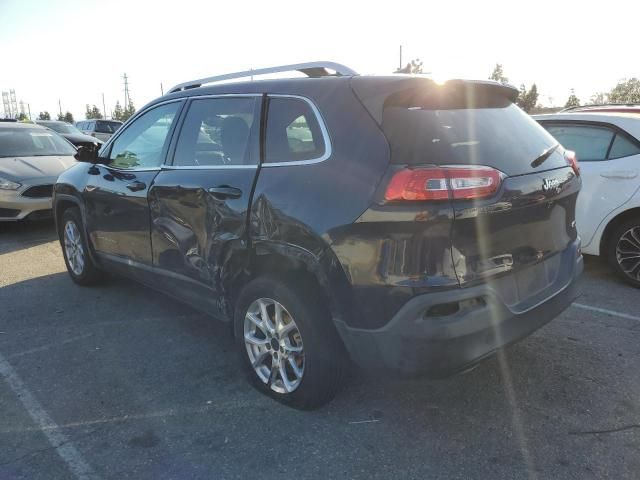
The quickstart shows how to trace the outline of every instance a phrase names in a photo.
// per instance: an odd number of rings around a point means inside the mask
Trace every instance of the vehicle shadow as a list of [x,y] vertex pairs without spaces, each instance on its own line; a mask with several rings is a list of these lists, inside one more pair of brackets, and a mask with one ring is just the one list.
[[[638,332],[609,330],[607,334],[618,351],[599,343],[602,330],[575,329],[576,314],[565,313],[532,336],[480,364],[475,370],[445,380],[395,379],[349,369],[343,389],[331,404],[315,412],[297,412],[258,394],[244,381],[228,325],[195,311],[181,303],[131,281],[116,276],[97,288],[81,288],[72,283],[65,272],[23,281],[0,288],[0,332],[0,352],[37,389],[45,407],[58,422],[71,424],[114,418],[103,426],[116,438],[132,431],[119,416],[135,412],[140,425],[150,429],[158,412],[191,412],[195,419],[164,417],[162,431],[170,438],[172,428],[207,442],[211,431],[235,432],[254,431],[257,425],[292,442],[310,432],[322,432],[321,436],[297,444],[297,454],[311,462],[331,456],[333,473],[349,470],[356,464],[365,471],[375,471],[392,461],[400,478],[449,478],[446,468],[468,473],[457,478],[599,478],[598,458],[617,458],[617,466],[608,470],[612,478],[625,478],[638,459],[637,444],[626,435],[610,436],[602,443],[599,432],[631,424],[640,414],[638,404],[631,401],[639,384],[637,357],[627,356],[623,342],[636,344]],[[241,465],[250,448],[235,446],[233,453],[202,451],[200,460]],[[285,470],[295,464],[284,449],[274,457]],[[124,449],[111,455],[132,455]]]
[[0,255],[50,242],[57,239],[56,230],[53,220],[41,220],[37,221],[5,222],[0,222]]

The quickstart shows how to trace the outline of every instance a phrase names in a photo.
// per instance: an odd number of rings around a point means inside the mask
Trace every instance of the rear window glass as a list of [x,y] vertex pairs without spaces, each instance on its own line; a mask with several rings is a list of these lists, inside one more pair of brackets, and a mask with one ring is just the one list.
[[640,154],[640,149],[637,144],[631,141],[631,140],[620,134],[616,134],[616,136],[610,150],[608,159],[613,159],[620,158],[628,156]]
[[[454,104],[452,108],[426,108],[420,105],[389,105],[384,108],[382,126],[391,146],[392,162],[411,165],[424,164],[474,164],[491,166],[509,174],[522,173],[533,168],[530,164],[546,150],[558,142],[524,112],[506,99],[498,99],[478,108],[461,108]],[[549,159],[544,164],[545,169],[566,165],[560,155],[553,155],[553,160]],[[445,103],[436,107],[448,107]]]
[[309,160],[321,158],[325,152],[324,140],[318,120],[310,105],[304,100],[296,98],[270,98],[268,106],[266,134],[266,162],[273,163]]
[[566,148],[575,152],[579,161],[600,161],[606,159],[608,150],[614,135],[612,130],[604,127],[594,126],[569,125],[555,124],[545,124],[545,128]]
[[74,155],[76,151],[71,144],[55,133],[43,128],[0,128],[0,157],[37,156],[70,155]]

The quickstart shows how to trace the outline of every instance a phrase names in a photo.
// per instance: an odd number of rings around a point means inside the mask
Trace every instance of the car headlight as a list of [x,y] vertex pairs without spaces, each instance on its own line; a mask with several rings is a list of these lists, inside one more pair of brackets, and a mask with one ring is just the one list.
[[1,177],[0,178],[0,189],[9,190],[16,190],[21,187],[21,184],[14,182],[8,180]]

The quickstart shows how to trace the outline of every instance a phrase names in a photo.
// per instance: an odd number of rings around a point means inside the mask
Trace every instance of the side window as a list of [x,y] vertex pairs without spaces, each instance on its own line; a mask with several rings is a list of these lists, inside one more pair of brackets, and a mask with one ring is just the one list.
[[256,116],[257,98],[220,98],[198,99],[191,102],[177,142],[173,165],[180,166],[207,166],[242,165],[254,165],[258,163],[259,156],[257,135],[253,133],[258,127],[259,122]]
[[269,163],[275,163],[318,159],[324,155],[326,147],[318,119],[311,107],[306,101],[296,98],[275,97],[269,99],[268,103],[265,152],[266,156],[265,161]]
[[152,168],[160,166],[163,162],[163,154],[165,145],[168,139],[168,134],[179,109],[180,101],[159,106],[148,111],[137,118],[117,137],[112,146],[110,154],[110,165],[121,169],[142,168]]
[[93,122],[87,122],[87,130],[91,131],[95,131],[95,121],[91,121]]
[[600,161],[606,159],[608,150],[614,135],[613,131],[605,127],[564,124],[553,124],[545,124],[544,126],[558,141],[563,147],[576,152],[579,161]]
[[624,135],[618,133],[615,138],[611,147],[608,158],[613,159],[620,158],[628,156],[640,154],[640,149],[637,144],[633,142]]

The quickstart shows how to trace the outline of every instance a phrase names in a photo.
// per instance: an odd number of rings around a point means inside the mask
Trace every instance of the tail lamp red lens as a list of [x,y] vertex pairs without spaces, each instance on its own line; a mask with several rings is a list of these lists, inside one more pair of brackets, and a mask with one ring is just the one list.
[[446,167],[406,169],[401,170],[394,175],[388,185],[385,194],[385,201],[402,200],[419,201],[426,200],[471,199],[485,198],[494,194],[499,188],[504,174],[494,168],[483,166],[465,167],[452,166]]
[[566,150],[565,153],[565,158],[567,162],[568,165],[571,166],[576,176],[580,176],[580,167],[578,161],[577,156],[575,152],[570,150]]

